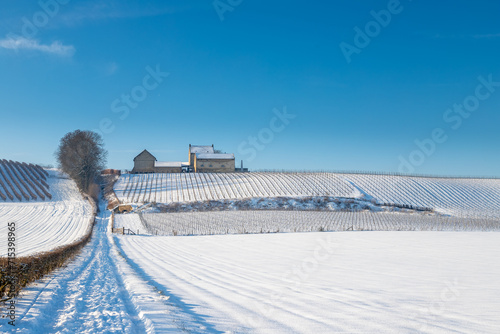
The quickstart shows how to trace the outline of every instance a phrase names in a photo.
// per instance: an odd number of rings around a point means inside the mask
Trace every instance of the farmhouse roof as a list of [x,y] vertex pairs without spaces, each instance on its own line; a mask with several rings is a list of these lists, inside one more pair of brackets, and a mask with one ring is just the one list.
[[154,158],[155,162],[157,160],[156,157],[153,156],[150,152],[145,149],[146,150],[144,150],[133,159],[135,161],[137,158],[142,157],[150,157]]
[[197,153],[196,156],[197,159],[221,159],[228,160],[235,159],[234,154],[229,154],[203,153]]
[[191,145],[190,148],[190,152],[193,153],[203,153],[212,154],[214,153],[214,149],[213,146],[194,145]]

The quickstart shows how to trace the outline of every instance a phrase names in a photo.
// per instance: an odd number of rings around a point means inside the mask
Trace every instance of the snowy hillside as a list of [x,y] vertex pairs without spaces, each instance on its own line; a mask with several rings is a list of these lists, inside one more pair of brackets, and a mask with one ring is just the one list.
[[124,202],[156,202],[160,203],[181,202],[259,197],[296,196],[318,196],[357,197],[362,196],[354,187],[335,174],[318,174],[312,173],[304,174],[248,173],[172,173],[168,174],[126,174],[121,176],[114,188],[119,199]]
[[431,178],[400,176],[357,174],[316,173],[198,173],[184,174],[126,174],[121,176],[114,188],[119,199],[124,203],[144,203],[151,202],[164,203],[264,197],[281,197],[328,196],[373,199],[380,203],[401,204],[432,208],[441,213],[462,217],[500,219],[500,179],[471,179]]
[[[16,223],[16,239],[17,243],[16,256],[24,256],[38,252],[47,251],[59,246],[70,244],[85,235],[89,228],[92,215],[92,208],[88,202],[82,198],[74,182],[64,175],[54,170],[48,170],[46,182],[50,188],[52,199],[47,198],[43,201],[19,202],[0,202],[0,235],[8,236],[7,224],[11,222]],[[7,248],[7,238],[0,238],[0,256],[6,256]]]
[[22,163],[4,159],[0,159],[0,200],[7,201],[39,201],[50,200],[52,197],[49,184],[46,181],[49,174],[43,169],[37,165]]
[[440,212],[461,217],[469,217],[500,218],[500,179],[471,179],[449,178],[433,178],[355,174],[343,174],[344,178],[369,195],[381,202],[413,205],[433,208]]

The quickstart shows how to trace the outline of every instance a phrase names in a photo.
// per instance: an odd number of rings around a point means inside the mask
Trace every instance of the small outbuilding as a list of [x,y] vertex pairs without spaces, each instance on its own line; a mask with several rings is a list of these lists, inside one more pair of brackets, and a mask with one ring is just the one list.
[[121,204],[117,206],[112,210],[116,213],[128,213],[133,211],[133,209],[132,205],[125,204]]

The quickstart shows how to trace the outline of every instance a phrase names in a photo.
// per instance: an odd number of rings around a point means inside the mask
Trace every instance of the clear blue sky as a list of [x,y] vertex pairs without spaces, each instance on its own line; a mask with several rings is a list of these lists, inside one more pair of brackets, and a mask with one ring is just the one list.
[[[303,169],[409,171],[428,174],[500,176],[500,30],[498,1],[354,1],[280,1],[242,0],[166,1],[111,1],[42,0],[45,10],[37,1],[16,1],[0,0],[0,158],[55,165],[54,153],[63,134],[78,129],[92,130],[101,128],[109,155],[108,167],[121,169],[132,168],[132,158],[146,147],[161,161],[186,161],[188,144],[212,144],[226,152],[233,153],[251,169]],[[282,116],[285,110],[288,115],[284,120],[276,117],[276,111]]]

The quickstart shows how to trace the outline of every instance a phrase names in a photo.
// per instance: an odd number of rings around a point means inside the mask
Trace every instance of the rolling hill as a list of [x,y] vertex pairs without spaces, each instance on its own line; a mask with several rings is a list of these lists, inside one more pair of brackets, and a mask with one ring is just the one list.
[[500,179],[431,178],[421,177],[363,174],[317,173],[255,173],[225,173],[139,174],[123,174],[113,188],[121,203],[168,203],[234,199],[286,197],[327,196],[333,197],[360,198],[376,201],[381,204],[395,204],[431,208],[441,213],[458,217],[496,219],[500,218]]
[[10,201],[14,202],[19,201],[39,201],[50,200],[52,196],[49,185],[46,181],[49,175],[48,172],[38,165],[17,162],[15,161],[2,159],[0,162],[0,199],[4,201]]
[[[8,236],[7,224],[13,222],[16,226],[16,256],[25,256],[44,251],[48,251],[57,247],[70,244],[84,236],[91,227],[91,219],[93,215],[93,210],[90,204],[82,197],[75,184],[68,176],[55,170],[47,170],[35,165],[3,160],[0,160],[0,191],[6,198],[0,201],[0,235]],[[0,256],[7,256],[7,237],[0,239]]]

